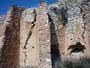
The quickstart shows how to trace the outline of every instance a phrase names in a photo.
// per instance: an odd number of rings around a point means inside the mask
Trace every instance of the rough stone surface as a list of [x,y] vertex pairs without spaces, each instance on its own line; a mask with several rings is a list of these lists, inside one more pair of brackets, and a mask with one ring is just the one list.
[[[89,53],[90,49],[89,50],[90,46],[90,1],[88,0],[82,0],[82,2],[80,6],[81,10],[82,17],[84,24],[83,22],[84,27],[82,27],[84,31],[83,34],[83,36],[87,37],[85,38],[87,39],[84,39],[87,45],[86,44],[88,51],[86,51],[86,55],[87,53],[89,57],[90,55],[90,51]],[[84,38],[85,37],[83,37],[83,38]]]
[[[3,68],[8,68],[6,67],[10,65],[13,66],[16,68],[18,66],[25,67],[44,68],[55,68],[55,63],[60,59],[62,60],[60,61],[71,60],[77,60],[83,57],[87,57],[90,58],[90,21],[90,1],[88,0],[72,0],[74,1],[68,0],[57,0],[60,2],[51,5],[47,5],[47,3],[43,3],[37,8],[32,8],[26,9],[24,10],[18,7],[11,7],[11,8],[8,12],[3,23],[1,24],[0,22],[0,62],[2,67],[3,65]],[[77,47],[81,46],[81,44],[83,48],[80,50],[74,51],[76,50],[71,47]],[[3,17],[0,17],[1,22],[2,22],[1,18]]]
[[0,24],[4,23],[5,17],[5,15],[0,15]]
[[17,7],[18,6],[15,6],[11,7],[11,8],[9,12],[10,14],[9,16],[8,13],[6,17],[9,17],[8,19],[6,18],[5,23],[7,23],[7,27],[6,25],[4,36],[5,36],[4,39],[4,43],[2,44],[4,44],[2,49],[1,60],[1,64],[2,68],[8,68],[10,66],[15,67],[19,66],[19,57],[20,43],[20,17],[22,9]]

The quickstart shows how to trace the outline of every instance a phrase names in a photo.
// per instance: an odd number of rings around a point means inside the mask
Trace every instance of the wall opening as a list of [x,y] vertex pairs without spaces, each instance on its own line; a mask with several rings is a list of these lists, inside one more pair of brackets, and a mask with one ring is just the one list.
[[83,45],[79,42],[76,42],[76,44],[70,45],[68,48],[69,51],[70,49],[70,55],[73,53],[77,53],[82,52],[83,54],[85,49],[86,49],[85,45]]

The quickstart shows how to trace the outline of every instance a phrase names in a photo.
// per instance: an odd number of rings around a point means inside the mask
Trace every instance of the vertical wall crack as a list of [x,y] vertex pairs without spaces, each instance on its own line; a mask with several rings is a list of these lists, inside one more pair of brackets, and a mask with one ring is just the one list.
[[[82,35],[81,33],[84,43],[87,43],[85,41],[85,37],[86,27],[87,25],[85,21],[83,24],[83,28],[82,26],[83,30]],[[86,14],[84,13],[83,12],[81,7],[80,10],[81,8],[81,13],[83,13],[82,17],[83,19],[84,21],[85,19]]]
[[26,50],[24,52],[24,57],[25,55],[24,62],[26,68],[26,66],[27,54],[27,45],[28,41],[30,38],[32,34],[32,31],[35,26],[36,18],[36,12],[35,9],[33,13],[35,14],[34,20],[35,21],[31,22],[31,29],[30,27],[29,32],[25,42],[24,48],[22,49]]
[[28,49],[26,47],[28,41],[32,34],[32,31],[35,26],[35,23],[33,22],[36,22],[36,13],[35,9],[33,13],[35,13],[34,21],[30,24],[32,25],[28,34],[28,36],[25,43],[24,48],[24,49]]

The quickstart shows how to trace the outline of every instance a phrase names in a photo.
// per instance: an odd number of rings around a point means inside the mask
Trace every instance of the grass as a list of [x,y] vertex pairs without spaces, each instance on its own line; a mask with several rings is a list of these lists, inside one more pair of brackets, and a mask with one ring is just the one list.
[[84,58],[83,59],[79,59],[81,60],[77,62],[69,61],[65,61],[63,62],[57,61],[56,66],[55,68],[90,68],[90,59]]

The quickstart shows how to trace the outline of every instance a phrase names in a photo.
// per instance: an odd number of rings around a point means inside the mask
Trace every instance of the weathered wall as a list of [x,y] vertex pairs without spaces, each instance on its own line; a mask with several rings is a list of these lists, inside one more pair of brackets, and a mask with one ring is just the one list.
[[[3,23],[5,19],[5,15],[1,15],[0,18],[0,58],[1,56],[2,50],[4,39],[4,34],[5,28],[5,24]],[[1,62],[1,57],[0,60]]]
[[85,31],[83,34],[88,34],[83,36],[87,36],[86,37],[85,41],[88,42],[86,46],[87,46],[88,51],[85,53],[88,54],[87,58],[89,56],[90,58],[90,1],[88,0],[83,0],[80,6],[81,10],[82,17],[84,24],[83,23],[84,27],[83,27]]
[[[88,23],[89,21],[89,16],[87,16],[84,15],[89,15],[89,9],[88,9],[89,7],[89,1],[75,0],[74,1],[66,0],[67,1],[63,1],[61,2],[60,0],[60,3],[52,5],[51,7],[50,5],[50,10],[52,10],[48,13],[50,14],[53,21],[54,24],[55,22],[55,30],[58,38],[57,42],[58,40],[58,44],[61,57],[63,59],[67,58],[68,59],[72,59],[70,58],[74,59],[77,58],[77,59],[81,57],[82,56],[88,56],[89,58],[90,48],[89,50],[90,46],[89,41],[88,42],[89,36],[89,24],[86,25],[85,23],[85,19]],[[81,50],[85,52],[84,53],[80,52],[72,52],[72,48],[70,49],[68,48],[72,45],[76,45],[77,43],[78,42],[82,43],[79,45],[84,45],[84,46],[86,49]],[[85,8],[83,8],[83,5],[82,7],[83,3]],[[86,10],[87,7],[88,10]],[[83,19],[83,16],[86,16],[84,17]],[[88,3],[88,8],[87,6]]]
[[6,18],[5,23],[6,21],[7,25],[6,27],[4,37],[5,35],[4,40],[4,44],[2,49],[1,62],[2,68],[9,68],[7,67],[11,66],[15,67],[19,65],[19,52],[20,48],[19,50],[20,46],[20,18],[22,10],[22,9],[15,6],[11,7],[11,8],[9,12],[6,17],[8,17],[9,19]]
[[[2,27],[6,30],[1,31],[3,32],[0,35],[2,41],[3,37],[1,36],[5,36],[4,39],[4,42],[0,44],[4,44],[1,54],[1,62],[4,67],[2,68],[6,68],[5,66],[13,65],[14,66],[20,65],[22,67],[28,67],[26,66],[37,68],[35,67],[42,68],[50,68],[55,67],[55,63],[60,59],[63,61],[66,59],[77,59],[83,56],[88,57],[90,57],[90,30],[89,25],[90,27],[89,20],[89,15],[90,9],[89,11],[90,6],[90,2],[88,0],[84,1],[79,0],[75,0],[71,2],[68,0],[65,3],[64,1],[48,6],[47,3],[43,3],[37,8],[33,8],[25,9],[24,12],[21,8],[15,7],[15,6],[11,8],[6,17],[5,22],[4,20],[5,25],[0,27],[2,30]],[[80,50],[72,51],[72,49],[74,49],[69,47],[73,45],[74,45],[77,47],[79,47],[79,45],[84,45],[84,48]],[[80,42],[80,44],[77,43]],[[4,32],[5,31],[5,34]]]
[[21,35],[20,33],[21,37],[21,46],[20,51],[21,49],[20,54],[21,55],[20,60],[21,61],[20,65],[25,67],[26,65],[26,67],[29,66],[34,67],[38,67],[39,65],[39,68],[46,68],[44,67],[48,68],[50,65],[50,68],[51,68],[50,48],[50,43],[51,45],[50,40],[50,22],[48,18],[48,15],[44,7],[41,7],[37,9],[27,9],[22,13],[21,26]]
[[37,15],[36,17],[36,11],[33,9],[26,9],[22,14],[21,22],[20,27],[21,25],[20,36],[20,40],[21,38],[20,42],[21,40],[20,49],[20,66],[26,67],[27,66],[38,66],[39,62],[39,49],[38,38],[37,34],[38,36],[37,31],[37,26],[36,19]]
[[[67,7],[68,11],[67,9],[68,18],[67,16],[68,21],[66,22],[68,22],[66,26],[65,33],[65,50],[66,56],[70,57],[71,56],[71,58],[76,58],[77,55],[77,58],[80,58],[80,56],[89,56],[90,51],[89,47],[90,48],[89,42],[88,39],[88,34],[89,30],[87,33],[87,27],[85,22],[83,21],[86,19],[83,19],[83,13],[82,15],[83,11],[82,12],[83,7],[82,8],[82,10],[80,7],[83,3],[83,1],[75,1],[77,2],[73,2],[69,4],[68,5]],[[86,49],[84,49],[84,53],[81,54],[80,52],[75,53],[74,54],[74,51],[72,55],[70,55],[69,56],[70,52],[68,49],[70,45],[73,45],[77,43],[78,42],[80,42],[82,46],[83,45],[84,45]],[[88,1],[87,2],[88,4]]]

